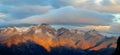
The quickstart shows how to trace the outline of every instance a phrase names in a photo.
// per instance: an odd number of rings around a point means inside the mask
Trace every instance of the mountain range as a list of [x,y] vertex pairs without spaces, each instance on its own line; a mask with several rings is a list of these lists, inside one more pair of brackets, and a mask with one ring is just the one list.
[[117,45],[116,43],[118,38],[116,37],[109,37],[101,35],[98,31],[94,30],[85,31],[79,30],[74,29],[70,30],[66,28],[62,27],[61,28],[56,30],[56,29],[52,27],[48,24],[42,23],[44,24],[39,25],[35,25],[27,27],[19,27],[21,28],[15,27],[9,27],[2,29],[0,29],[0,55],[112,55],[114,51],[115,50]]

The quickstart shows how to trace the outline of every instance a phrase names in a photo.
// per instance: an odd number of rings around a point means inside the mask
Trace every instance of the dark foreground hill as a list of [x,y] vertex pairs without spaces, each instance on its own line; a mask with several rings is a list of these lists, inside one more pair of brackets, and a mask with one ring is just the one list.
[[113,48],[102,49],[97,51],[86,50],[78,49],[70,48],[62,46],[51,48],[51,51],[49,52],[43,47],[37,44],[30,42],[29,42],[25,44],[19,44],[19,46],[16,46],[14,45],[10,47],[8,47],[4,45],[0,45],[0,54],[3,55],[111,55],[115,49]]
[[117,47],[113,55],[120,55],[120,36],[117,41]]

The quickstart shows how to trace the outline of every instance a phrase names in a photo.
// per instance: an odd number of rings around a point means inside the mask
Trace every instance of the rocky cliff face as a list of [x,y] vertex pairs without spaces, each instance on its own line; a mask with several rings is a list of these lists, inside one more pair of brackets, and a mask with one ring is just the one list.
[[[81,54],[82,52],[86,53],[82,55],[88,55],[86,54],[91,55],[89,54],[94,55],[97,53],[97,54],[101,54],[104,55],[102,54],[111,55],[114,51],[114,50],[116,47],[116,42],[117,38],[113,37],[109,37],[109,38],[104,36],[100,34],[95,30],[87,31],[89,32],[74,30],[70,30],[65,28],[61,28],[57,30],[56,30],[49,25],[47,24],[40,24],[42,25],[34,26],[18,28],[16,27],[11,27],[0,30],[0,45],[1,45],[0,49],[0,53],[2,53],[4,55],[7,50],[7,49],[4,51],[2,51],[2,48],[6,48],[3,46],[9,47],[7,48],[12,48],[14,45],[16,49],[18,47],[22,45],[20,44],[24,44],[26,47],[28,42],[31,42],[37,45],[38,47],[38,45],[43,47],[47,52],[45,53],[50,52],[52,52],[56,47],[60,47],[60,48],[57,48],[58,53],[60,52],[58,51],[63,51],[63,50],[64,49],[58,50],[62,47],[61,46],[66,48],[67,46],[67,50],[65,51],[71,50],[80,49],[80,53],[78,50],[78,52],[76,52]],[[36,51],[41,51],[36,48]],[[28,46],[28,50],[29,48],[31,46]],[[19,49],[22,51],[23,51],[23,49]],[[56,51],[56,54],[54,55],[58,55]],[[64,55],[64,51],[63,53],[63,55]],[[73,48],[71,49],[68,48]],[[13,50],[15,50],[14,48]],[[34,50],[34,47],[33,48]],[[105,52],[107,53],[104,53]]]

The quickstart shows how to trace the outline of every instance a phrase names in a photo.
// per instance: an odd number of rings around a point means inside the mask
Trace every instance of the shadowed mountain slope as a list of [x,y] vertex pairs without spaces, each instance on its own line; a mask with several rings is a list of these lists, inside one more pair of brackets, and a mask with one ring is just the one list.
[[120,36],[117,41],[117,47],[113,55],[120,55]]

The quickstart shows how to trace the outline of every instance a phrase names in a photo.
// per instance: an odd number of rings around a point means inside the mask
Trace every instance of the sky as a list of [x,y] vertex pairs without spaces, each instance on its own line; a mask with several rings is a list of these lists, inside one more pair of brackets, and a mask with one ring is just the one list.
[[[39,24],[44,23],[61,25],[67,24],[72,26],[73,24],[75,25],[77,26],[74,28],[81,29],[96,29],[101,31],[105,30],[106,31],[120,33],[120,4],[120,0],[0,0],[0,27],[1,25],[12,24],[20,24],[24,23],[33,24]],[[82,27],[78,26],[75,24],[83,24],[87,26]]]

